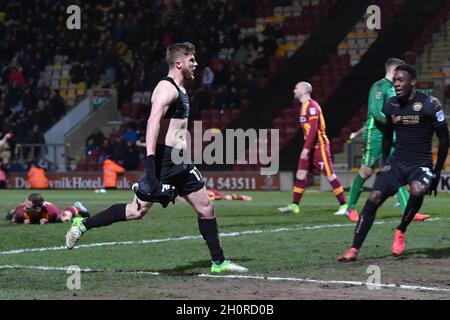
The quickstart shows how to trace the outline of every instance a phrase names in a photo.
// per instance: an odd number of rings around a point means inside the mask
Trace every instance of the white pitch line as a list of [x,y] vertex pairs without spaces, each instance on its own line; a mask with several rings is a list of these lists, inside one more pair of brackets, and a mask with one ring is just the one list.
[[[244,235],[255,234],[270,233],[285,232],[307,230],[315,230],[327,228],[354,227],[355,223],[351,223],[347,224],[333,224],[327,225],[305,226],[299,225],[292,228],[281,228],[266,230],[251,230],[238,232],[222,233],[221,232],[220,237],[236,237]],[[121,245],[148,244],[175,241],[202,239],[202,236],[181,236],[183,237],[172,238],[156,239],[133,241],[128,241],[106,242],[77,245],[74,249],[97,247],[101,247]],[[9,250],[0,252],[0,255],[17,254],[31,252],[60,251],[68,249],[64,246],[56,246],[54,247],[26,248]],[[394,221],[378,221],[373,223],[379,225],[389,223],[397,223]],[[441,218],[431,218],[426,221],[435,221],[442,220]]]
[[[31,270],[52,271],[67,271],[68,267],[59,267],[39,266],[35,266],[15,265],[0,265],[0,270],[3,269],[27,269]],[[101,272],[101,270],[97,270],[89,268],[84,268],[86,269],[80,269],[80,272]]]
[[[66,272],[68,268],[69,267],[60,267],[40,266],[36,266],[14,265],[0,265],[0,270],[5,269],[25,269],[29,270],[52,271],[62,271]],[[137,274],[156,275],[160,275],[160,273],[158,272],[142,271],[121,271],[109,270],[105,270],[86,268],[81,269],[80,267],[79,271],[81,272],[88,273],[103,272],[126,273]]]
[[[372,283],[367,283],[359,281],[331,280],[319,280],[307,278],[278,277],[266,276],[222,275],[200,274],[196,277],[205,278],[232,279],[248,279],[252,280],[275,281],[303,282],[307,283],[324,284],[352,285],[355,286],[376,286]],[[376,284],[381,288],[389,288],[409,290],[427,291],[446,292],[450,292],[450,289],[435,287],[428,287],[416,285],[390,284]],[[0,270],[5,269],[22,269],[46,271],[67,271],[68,267],[33,266],[17,265],[0,265]],[[90,273],[95,272],[111,272],[116,273],[139,274],[158,276],[163,276],[159,272],[139,271],[125,271],[105,270],[85,268],[80,270],[80,272]]]
[[303,282],[323,284],[340,284],[344,285],[365,286],[370,286],[374,287],[377,286],[385,288],[395,288],[409,290],[418,290],[435,291],[450,292],[450,289],[434,287],[427,287],[415,285],[389,284],[378,284],[368,283],[357,281],[326,280],[304,279],[300,278],[280,277],[253,276],[231,275],[222,275],[200,274],[199,277],[212,278],[244,279],[266,280],[271,281],[286,281]]

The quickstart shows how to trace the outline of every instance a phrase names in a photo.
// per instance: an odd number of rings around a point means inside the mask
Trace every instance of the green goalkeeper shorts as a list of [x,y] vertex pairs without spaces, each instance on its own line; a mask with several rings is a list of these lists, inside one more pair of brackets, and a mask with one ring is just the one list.
[[374,167],[382,156],[382,141],[378,140],[366,140],[363,149],[363,154],[361,164],[362,165],[372,168],[374,168]]

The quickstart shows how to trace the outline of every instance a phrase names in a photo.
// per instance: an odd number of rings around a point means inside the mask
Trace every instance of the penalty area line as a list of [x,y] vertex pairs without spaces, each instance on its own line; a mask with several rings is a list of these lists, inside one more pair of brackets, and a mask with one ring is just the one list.
[[[321,280],[306,278],[283,277],[265,276],[239,275],[223,275],[199,274],[194,277],[207,278],[241,280],[279,281],[292,282],[297,282],[317,284],[335,284],[340,285],[365,286],[375,289],[380,288],[397,289],[419,291],[450,292],[450,289],[445,288],[421,286],[419,285],[393,284],[382,284],[384,283],[377,284],[358,281],[336,280]],[[68,268],[72,267],[71,272],[74,272],[73,266],[68,267],[35,266],[18,265],[0,265],[0,270],[11,269],[22,269],[44,271],[62,271],[67,272]],[[164,276],[158,272],[142,271],[137,270],[135,271],[128,271],[106,270],[87,268],[80,268],[79,271],[86,273],[94,273],[98,272],[107,273],[107,272],[129,274],[142,275]]]

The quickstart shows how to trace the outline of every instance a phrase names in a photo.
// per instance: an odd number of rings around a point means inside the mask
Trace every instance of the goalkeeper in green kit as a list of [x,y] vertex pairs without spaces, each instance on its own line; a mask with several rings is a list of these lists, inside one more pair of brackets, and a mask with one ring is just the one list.
[[[387,60],[385,65],[386,73],[384,78],[374,83],[371,88],[369,94],[368,107],[368,111],[365,129],[363,139],[364,146],[361,167],[358,174],[354,180],[351,187],[347,212],[346,214],[349,219],[354,222],[358,222],[358,212],[356,209],[356,205],[362,191],[364,183],[373,174],[374,168],[377,163],[382,156],[382,140],[383,136],[382,127],[385,122],[385,115],[382,113],[384,102],[391,97],[396,95],[392,80],[396,66],[404,64],[404,61],[396,58],[391,58]],[[397,196],[398,200],[403,211],[404,211],[409,198],[409,193],[405,185],[399,189]],[[418,213],[414,216],[414,221],[422,221],[430,217],[429,215]]]

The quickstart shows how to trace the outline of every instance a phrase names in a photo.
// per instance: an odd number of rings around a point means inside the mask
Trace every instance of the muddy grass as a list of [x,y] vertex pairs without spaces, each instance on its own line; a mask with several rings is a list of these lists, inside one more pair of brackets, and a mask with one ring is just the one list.
[[[369,290],[366,285],[357,285],[328,283],[324,284],[288,280],[274,281],[263,279],[239,279],[203,278],[190,274],[150,276],[136,286],[125,288],[119,291],[113,290],[107,291],[101,290],[92,295],[86,292],[77,298],[84,299],[123,299],[166,300],[336,300],[370,300],[405,299],[446,300],[450,299],[450,258],[432,259],[419,257],[398,259],[388,257],[381,259],[365,260],[346,264],[343,268],[351,270],[360,265],[372,264],[381,267],[381,284],[393,284],[409,286],[418,286],[441,289],[442,290],[410,289],[397,287],[393,288],[382,288],[374,290]],[[317,280],[364,281],[364,279],[353,277],[344,277],[337,279],[314,279]],[[293,278],[293,274],[285,275],[276,274],[271,277],[285,277]],[[304,278],[300,273],[294,278]]]

